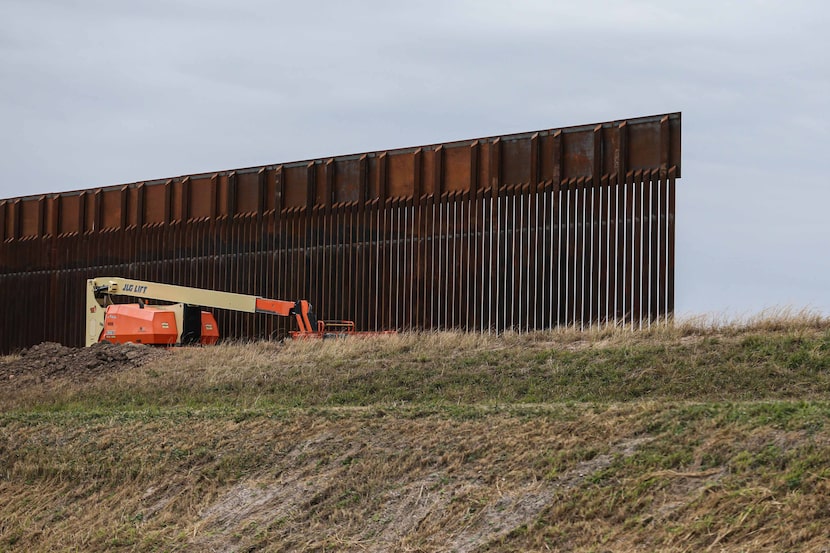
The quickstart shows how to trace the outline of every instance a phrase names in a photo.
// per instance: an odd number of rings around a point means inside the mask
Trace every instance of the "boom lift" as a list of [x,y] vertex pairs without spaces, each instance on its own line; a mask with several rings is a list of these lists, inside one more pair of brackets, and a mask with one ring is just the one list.
[[[250,313],[261,313],[295,317],[299,330],[290,332],[292,338],[318,338],[355,334],[353,321],[317,321],[311,306],[306,300],[290,301],[263,298],[254,296],[113,277],[97,277],[87,280],[86,347],[100,341],[116,343],[130,342],[159,345],[214,344],[219,340],[218,326],[213,315],[201,307],[219,308]],[[139,298],[139,303],[114,304],[111,297],[120,295]],[[176,302],[172,305],[145,305],[144,299]]]

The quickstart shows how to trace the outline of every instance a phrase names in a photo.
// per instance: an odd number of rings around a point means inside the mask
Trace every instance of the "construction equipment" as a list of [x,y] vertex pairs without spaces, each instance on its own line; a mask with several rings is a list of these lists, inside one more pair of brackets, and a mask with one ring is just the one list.
[[[322,321],[317,319],[309,302],[305,300],[289,301],[263,298],[254,296],[113,277],[98,277],[87,280],[86,301],[86,347],[100,341],[116,343],[128,342],[168,346],[195,344],[212,345],[219,340],[218,326],[212,312],[202,311],[202,307],[218,308],[251,313],[260,313],[295,317],[299,330],[290,332],[291,338],[326,338],[356,334],[353,321]],[[138,298],[138,303],[115,304],[111,296],[126,296]],[[171,305],[146,305],[144,299],[175,302]]]

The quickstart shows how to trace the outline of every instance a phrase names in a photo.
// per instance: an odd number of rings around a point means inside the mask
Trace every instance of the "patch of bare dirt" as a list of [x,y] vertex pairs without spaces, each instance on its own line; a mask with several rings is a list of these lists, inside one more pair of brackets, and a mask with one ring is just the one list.
[[104,342],[83,348],[72,348],[50,342],[44,342],[22,351],[9,362],[0,363],[0,385],[13,387],[59,379],[67,379],[74,382],[85,382],[100,375],[132,369],[167,354],[164,350],[140,344],[113,344]]

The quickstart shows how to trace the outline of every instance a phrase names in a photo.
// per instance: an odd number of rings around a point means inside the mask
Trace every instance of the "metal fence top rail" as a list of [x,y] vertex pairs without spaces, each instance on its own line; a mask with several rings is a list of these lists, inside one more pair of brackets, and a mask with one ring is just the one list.
[[594,133],[599,129],[610,130],[628,126],[629,131],[639,128],[644,129],[659,125],[667,122],[672,135],[670,141],[674,143],[666,165],[676,167],[676,176],[680,178],[680,132],[681,112],[664,114],[647,116],[588,124],[475,138],[368,152],[323,157],[240,168],[212,171],[88,188],[68,191],[30,195],[0,199],[0,202],[13,203],[20,201],[36,201],[48,196],[72,197],[95,191],[115,191],[125,187],[148,186],[163,185],[172,181],[180,181],[186,179],[207,179],[219,176],[252,174],[280,169],[303,168],[313,165],[342,162],[435,151],[443,149],[453,149],[500,142],[526,141],[535,138],[552,137],[558,134],[569,135]]

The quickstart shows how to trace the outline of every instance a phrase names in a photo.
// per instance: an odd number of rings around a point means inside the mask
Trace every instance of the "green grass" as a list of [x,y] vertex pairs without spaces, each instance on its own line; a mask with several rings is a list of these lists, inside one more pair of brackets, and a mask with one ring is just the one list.
[[270,409],[391,404],[522,404],[571,402],[686,401],[744,401],[823,398],[830,392],[830,329],[821,326],[772,332],[750,328],[742,332],[682,335],[656,331],[650,335],[619,331],[585,333],[575,342],[573,332],[493,337],[454,335],[407,335],[355,343],[345,342],[233,345],[206,350],[175,350],[159,363],[80,385],[70,382],[45,390],[35,385],[0,397],[2,409],[87,411],[98,409],[116,410],[181,409]]

